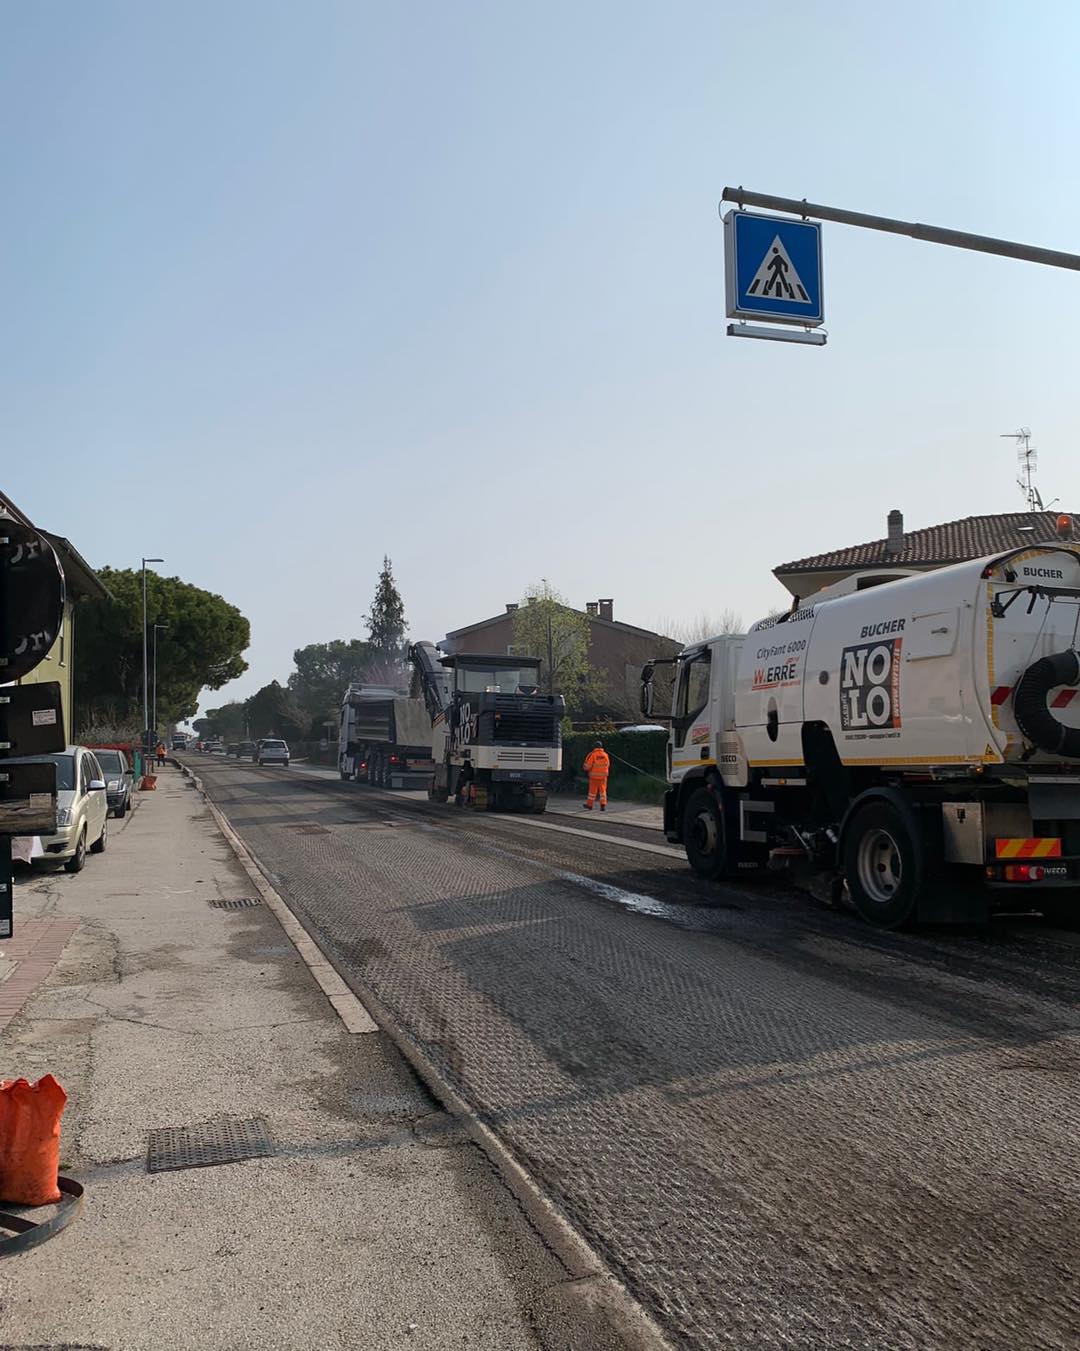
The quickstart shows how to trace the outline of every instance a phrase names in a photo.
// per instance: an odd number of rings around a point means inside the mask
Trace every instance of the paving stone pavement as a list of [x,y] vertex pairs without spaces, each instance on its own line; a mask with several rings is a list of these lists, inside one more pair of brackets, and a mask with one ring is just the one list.
[[69,939],[79,926],[79,919],[49,918],[25,919],[20,917],[16,922],[14,936],[0,941],[0,1029],[6,1027],[53,969]]
[[604,842],[535,831],[511,818],[479,817],[252,770],[200,766],[211,794],[357,989],[370,988],[481,1113],[680,1344],[688,1347],[1054,1350],[1074,1346],[1079,1317],[1080,946],[1075,936],[1021,924],[981,933],[885,935],[781,893],[706,886],[669,863]]

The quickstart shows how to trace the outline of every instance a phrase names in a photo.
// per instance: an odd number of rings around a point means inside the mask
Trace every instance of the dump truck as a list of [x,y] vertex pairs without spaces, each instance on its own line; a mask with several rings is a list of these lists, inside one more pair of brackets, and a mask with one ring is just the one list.
[[430,782],[434,767],[431,750],[431,724],[423,700],[409,697],[390,686],[359,683],[351,683],[343,696],[339,728],[339,772],[341,778],[388,788],[426,788]]
[[[668,839],[683,845],[692,868],[706,878],[733,878],[780,870],[834,902],[849,901],[868,922],[893,929],[914,921],[983,921],[995,909],[1040,910],[1056,919],[1080,917],[1080,551],[1061,545],[1022,548],[928,572],[857,573],[738,635],[723,635],[685,648],[676,658],[663,825]],[[654,661],[642,670],[642,710],[651,717]]]
[[434,801],[446,803],[452,797],[460,807],[540,813],[546,809],[548,786],[562,769],[561,727],[566,705],[562,697],[539,692],[539,658],[463,653],[440,656],[432,644],[417,644],[409,651],[415,674],[415,687],[424,699],[431,722],[431,752],[435,767],[428,796]]

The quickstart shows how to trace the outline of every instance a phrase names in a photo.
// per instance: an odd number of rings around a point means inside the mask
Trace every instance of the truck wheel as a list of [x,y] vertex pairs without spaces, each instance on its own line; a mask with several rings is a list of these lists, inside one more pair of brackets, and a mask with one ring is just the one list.
[[906,814],[889,801],[870,801],[856,810],[844,833],[843,869],[853,904],[860,916],[870,924],[887,929],[898,929],[913,919],[925,869],[925,855],[921,840]]
[[719,806],[712,792],[700,787],[689,796],[683,815],[683,838],[688,859],[692,868],[698,875],[713,880],[722,877],[727,869],[727,852],[724,825]]

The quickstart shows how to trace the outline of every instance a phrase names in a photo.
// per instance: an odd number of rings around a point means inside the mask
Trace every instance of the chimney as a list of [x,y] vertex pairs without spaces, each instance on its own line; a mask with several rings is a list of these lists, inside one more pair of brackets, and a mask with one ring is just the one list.
[[602,598],[598,600],[599,616],[602,620],[613,621],[613,599],[609,598],[606,599]]
[[519,607],[518,603],[506,603],[506,613],[511,614],[517,611]]
[[904,550],[904,528],[902,511],[893,508],[888,515],[887,538],[885,552],[887,556],[897,556]]
[[587,602],[585,607],[587,615],[592,618],[598,617],[598,602]]

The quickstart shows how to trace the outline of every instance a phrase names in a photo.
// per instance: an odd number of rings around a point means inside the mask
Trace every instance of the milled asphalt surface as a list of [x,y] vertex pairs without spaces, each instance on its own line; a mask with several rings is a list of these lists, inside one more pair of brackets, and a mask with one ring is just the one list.
[[536,830],[526,819],[467,813],[298,773],[192,758],[210,793],[356,990],[370,989],[501,1137],[679,1345],[688,1347],[909,1349],[1075,1348],[1080,1326],[1080,1009],[1080,936],[1027,920],[998,921],[985,930],[880,934],[777,885],[718,887],[701,882],[676,861],[593,838]]
[[[109,847],[76,877],[54,870],[22,873],[15,897],[16,924],[29,915],[79,916],[82,922],[51,976],[0,1037],[0,1078],[54,1072],[70,1096],[62,1127],[62,1168],[87,1187],[83,1214],[51,1242],[3,1262],[0,1271],[0,1348],[91,1346],[126,1351],[184,1348],[310,1348],[504,1351],[619,1351],[606,1319],[582,1307],[580,1287],[528,1222],[490,1164],[432,1098],[384,1034],[350,1035],[266,906],[228,912],[208,902],[250,896],[253,888],[197,792],[169,768],[124,823],[113,821]],[[147,1135],[153,1128],[192,1126],[223,1117],[265,1117],[275,1148],[274,1157],[180,1171],[146,1172]]]

